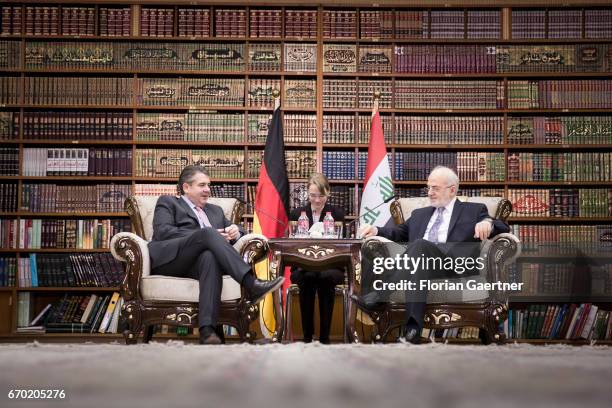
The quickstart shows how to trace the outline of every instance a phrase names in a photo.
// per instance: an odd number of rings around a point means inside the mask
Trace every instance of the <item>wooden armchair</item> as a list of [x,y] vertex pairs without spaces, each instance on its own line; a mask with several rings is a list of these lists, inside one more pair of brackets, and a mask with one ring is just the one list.
[[[480,338],[483,343],[488,344],[492,341],[499,343],[505,341],[505,335],[499,328],[500,323],[504,322],[507,317],[507,293],[503,291],[471,290],[461,291],[432,291],[428,293],[426,310],[424,318],[425,327],[432,329],[440,329],[471,326],[480,328]],[[486,266],[477,276],[459,277],[455,280],[464,282],[474,278],[478,283],[504,281],[503,271],[505,267],[521,253],[521,245],[515,234],[503,233],[481,243],[480,255],[485,261]],[[368,311],[363,321],[367,324],[373,324],[372,341],[383,341],[390,331],[403,323],[404,311],[402,300],[393,298],[382,311]],[[503,198],[487,197],[458,197],[460,201],[482,203],[486,205],[490,216],[506,221],[512,210],[511,202]],[[400,198],[391,204],[391,213],[396,224],[400,224],[411,215],[412,210],[430,205],[427,198]],[[370,237],[364,243],[365,249],[378,256],[389,257],[389,248],[383,243],[391,241],[381,237]],[[353,282],[355,293],[361,294],[361,281]]]
[[[151,240],[153,233],[153,216],[158,196],[129,196],[125,203],[125,208],[129,215],[133,226],[134,233],[120,232],[111,239],[111,252],[116,259],[126,263],[126,275],[121,286],[121,294],[125,302],[122,312],[128,326],[123,333],[127,344],[136,343],[140,332],[144,331],[144,343],[149,342],[153,332],[153,325],[160,324],[188,327],[197,327],[199,284],[198,280],[158,275],[150,275],[150,261],[147,243]],[[236,327],[241,341],[254,341],[255,333],[249,330],[249,324],[259,316],[258,305],[250,302],[239,284],[228,276],[223,276],[223,282],[219,323]],[[267,238],[258,234],[247,234],[239,239],[234,246],[247,262],[253,264],[265,257],[268,251]],[[236,224],[240,224],[244,209],[244,204],[233,198],[210,198],[209,202],[221,206],[227,218]]]

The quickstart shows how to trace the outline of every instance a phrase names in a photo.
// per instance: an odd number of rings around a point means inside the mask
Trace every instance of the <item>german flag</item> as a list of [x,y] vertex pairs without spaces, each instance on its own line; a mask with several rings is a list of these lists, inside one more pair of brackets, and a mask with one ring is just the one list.
[[[268,238],[277,238],[283,236],[288,224],[289,204],[289,184],[287,174],[284,149],[283,132],[280,104],[277,99],[275,108],[269,128],[260,174],[256,191],[253,232],[262,234]],[[269,294],[264,298],[260,307],[260,321],[262,333],[268,337],[275,329],[275,321],[272,294]],[[268,261],[262,261],[255,266],[257,276],[261,279],[268,279]],[[285,274],[287,285],[289,281],[289,276]]]

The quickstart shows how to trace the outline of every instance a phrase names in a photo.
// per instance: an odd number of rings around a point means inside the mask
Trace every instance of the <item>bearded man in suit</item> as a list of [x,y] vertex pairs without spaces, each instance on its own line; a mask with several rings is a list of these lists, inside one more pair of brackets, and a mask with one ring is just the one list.
[[[377,227],[366,224],[360,230],[361,236],[365,238],[378,235],[396,242],[409,243],[404,254],[411,258],[439,258],[476,257],[479,249],[478,243],[498,234],[509,232],[509,226],[502,221],[490,218],[485,204],[462,202],[456,198],[459,185],[459,178],[451,168],[437,165],[428,176],[427,190],[431,206],[414,210],[409,218],[403,224],[391,227]],[[427,291],[420,288],[419,281],[425,279],[458,277],[452,270],[450,274],[446,270],[418,268],[407,275],[405,271],[391,270],[392,280],[398,281],[400,277],[416,283],[417,290],[406,290],[405,339],[412,343],[418,343],[423,325]],[[386,301],[385,296],[375,290],[363,297],[351,296],[358,306],[366,310],[381,308]],[[364,273],[371,273],[366,267]]]
[[221,344],[222,340],[215,331],[221,299],[222,275],[229,275],[246,289],[250,299],[254,303],[262,299],[266,294],[275,290],[282,286],[284,278],[279,277],[271,281],[260,280],[256,278],[251,268],[231,245],[245,233],[242,229],[229,221],[225,216],[221,207],[208,203],[211,192],[211,182],[209,174],[200,166],[191,165],[184,168],[179,177],[177,188],[179,196],[164,195],[159,198],[156,204],[153,223],[153,238],[149,245],[152,274],[191,278],[199,280],[200,291],[199,298],[199,324],[201,344]]

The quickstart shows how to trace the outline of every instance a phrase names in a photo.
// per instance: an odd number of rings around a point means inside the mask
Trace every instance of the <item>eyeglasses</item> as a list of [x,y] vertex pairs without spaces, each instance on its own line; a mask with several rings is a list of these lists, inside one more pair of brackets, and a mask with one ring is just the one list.
[[309,193],[308,195],[310,199],[322,199],[327,197],[327,195],[323,195],[319,194]]
[[427,193],[432,192],[436,193],[440,192],[444,189],[452,187],[452,185],[448,185],[450,186],[428,186],[424,188],[425,192]]

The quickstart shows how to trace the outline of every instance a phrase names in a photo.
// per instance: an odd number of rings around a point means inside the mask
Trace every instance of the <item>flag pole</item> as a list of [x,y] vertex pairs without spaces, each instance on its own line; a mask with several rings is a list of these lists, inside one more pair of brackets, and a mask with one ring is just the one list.
[[376,115],[375,114],[379,109],[379,100],[381,96],[381,95],[380,91],[376,90],[373,95],[373,107],[372,116]]
[[274,103],[274,110],[278,109],[280,106],[280,92],[278,89],[274,89],[273,91]]

